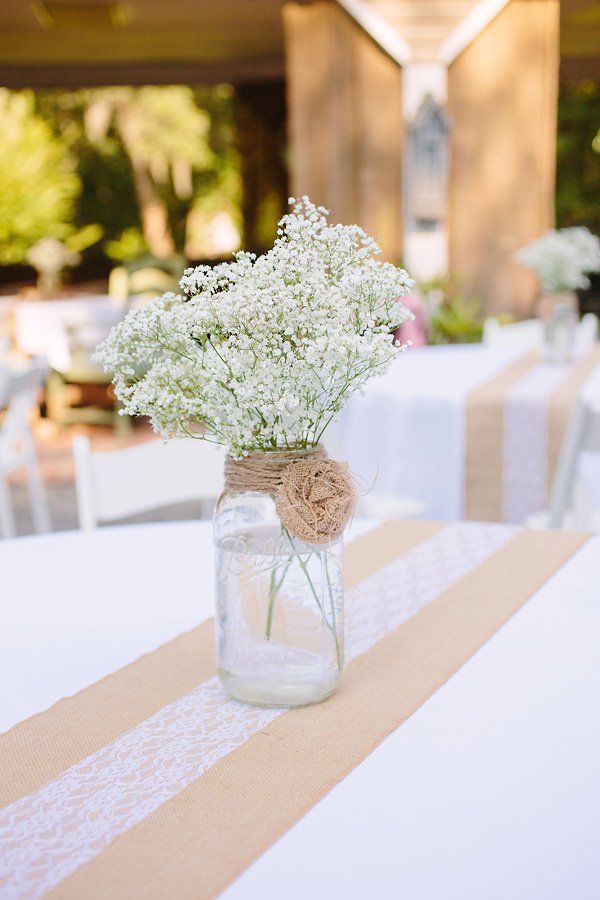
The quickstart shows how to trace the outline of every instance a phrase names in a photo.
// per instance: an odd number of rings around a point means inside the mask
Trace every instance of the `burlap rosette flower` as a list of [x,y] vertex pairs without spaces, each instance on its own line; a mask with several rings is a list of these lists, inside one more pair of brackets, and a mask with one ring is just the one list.
[[284,451],[273,453],[254,453],[240,459],[227,458],[225,470],[225,482],[228,489],[235,490],[267,492],[274,495],[278,514],[282,524],[291,534],[307,543],[321,545],[331,543],[341,536],[353,512],[356,498],[355,488],[346,463],[328,459],[324,450],[320,445],[303,450]]
[[325,459],[308,459],[288,464],[281,476],[281,483],[276,494],[276,509],[282,523],[291,533],[308,543],[317,544],[328,544],[340,537],[352,514],[355,502],[355,489],[346,463]]

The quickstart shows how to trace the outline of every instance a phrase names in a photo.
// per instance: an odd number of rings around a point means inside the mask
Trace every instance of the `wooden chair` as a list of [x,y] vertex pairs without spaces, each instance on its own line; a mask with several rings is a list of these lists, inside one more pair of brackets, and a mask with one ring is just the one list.
[[34,528],[38,533],[47,532],[52,528],[42,479],[40,473],[29,418],[36,404],[46,373],[45,365],[36,363],[23,372],[5,373],[2,382],[0,406],[6,409],[0,424],[0,535],[7,538],[12,537],[16,534],[15,524],[9,486],[6,476],[14,470],[25,468],[28,479],[28,487]]
[[184,439],[167,442],[156,440],[117,451],[92,453],[88,437],[78,436],[73,441],[76,475],[77,501],[80,527],[84,530],[92,530],[102,523],[185,501],[197,500],[206,505],[217,498],[222,490],[225,450],[196,439]]

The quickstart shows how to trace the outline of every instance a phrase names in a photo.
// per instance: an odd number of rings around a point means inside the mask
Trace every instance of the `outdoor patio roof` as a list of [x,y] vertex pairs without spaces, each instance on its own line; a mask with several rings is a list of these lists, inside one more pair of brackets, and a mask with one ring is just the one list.
[[470,11],[478,4],[478,0],[414,0],[369,0],[370,5],[389,22],[394,26],[410,47],[412,59],[416,62],[431,62],[437,58],[439,51],[445,40]]
[[0,84],[11,87],[187,82],[201,83],[283,76],[284,63],[282,11],[283,0],[126,0],[39,0],[17,3],[12,0],[0,0]]
[[[283,77],[285,62],[284,36],[281,10],[285,0],[33,0],[17,3],[12,0],[0,0],[0,84],[10,87],[40,87],[93,85],[127,83],[205,83]],[[474,14],[485,0],[342,0],[341,6],[370,8],[392,27],[410,49],[411,59],[416,62],[435,61],[446,39],[468,14]],[[569,80],[600,77],[600,0],[561,0],[561,76]]]
[[565,80],[579,80],[585,78],[600,80],[600,2],[596,0],[561,0],[561,77]]

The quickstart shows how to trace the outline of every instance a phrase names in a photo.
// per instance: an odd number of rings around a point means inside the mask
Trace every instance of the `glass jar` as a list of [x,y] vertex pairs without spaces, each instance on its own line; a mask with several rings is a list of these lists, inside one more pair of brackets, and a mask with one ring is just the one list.
[[559,302],[545,325],[546,357],[550,362],[563,364],[569,362],[573,359],[577,318],[575,311],[566,302]]
[[329,696],[338,684],[343,664],[343,543],[341,538],[327,546],[307,545],[283,526],[278,516],[273,495],[254,491],[224,491],[215,509],[214,530],[216,561],[216,620],[218,675],[229,694],[242,701],[269,706],[295,706],[318,702]]

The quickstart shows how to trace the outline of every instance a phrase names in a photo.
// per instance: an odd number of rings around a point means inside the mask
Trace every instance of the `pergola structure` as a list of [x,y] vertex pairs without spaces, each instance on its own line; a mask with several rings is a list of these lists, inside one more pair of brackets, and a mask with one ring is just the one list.
[[[527,313],[536,289],[530,277],[511,260],[513,251],[552,225],[555,170],[556,107],[562,42],[562,65],[568,78],[594,74],[600,41],[600,4],[589,0],[457,0],[153,0],[35,0],[19,3],[0,0],[0,84],[13,88],[93,85],[230,82],[252,101],[257,87],[262,107],[269,96],[287,122],[290,193],[307,193],[346,223],[356,221],[376,235],[388,259],[400,260],[423,277],[448,269],[459,276],[468,292],[480,295],[488,308]],[[253,138],[269,153],[269,115]]]

